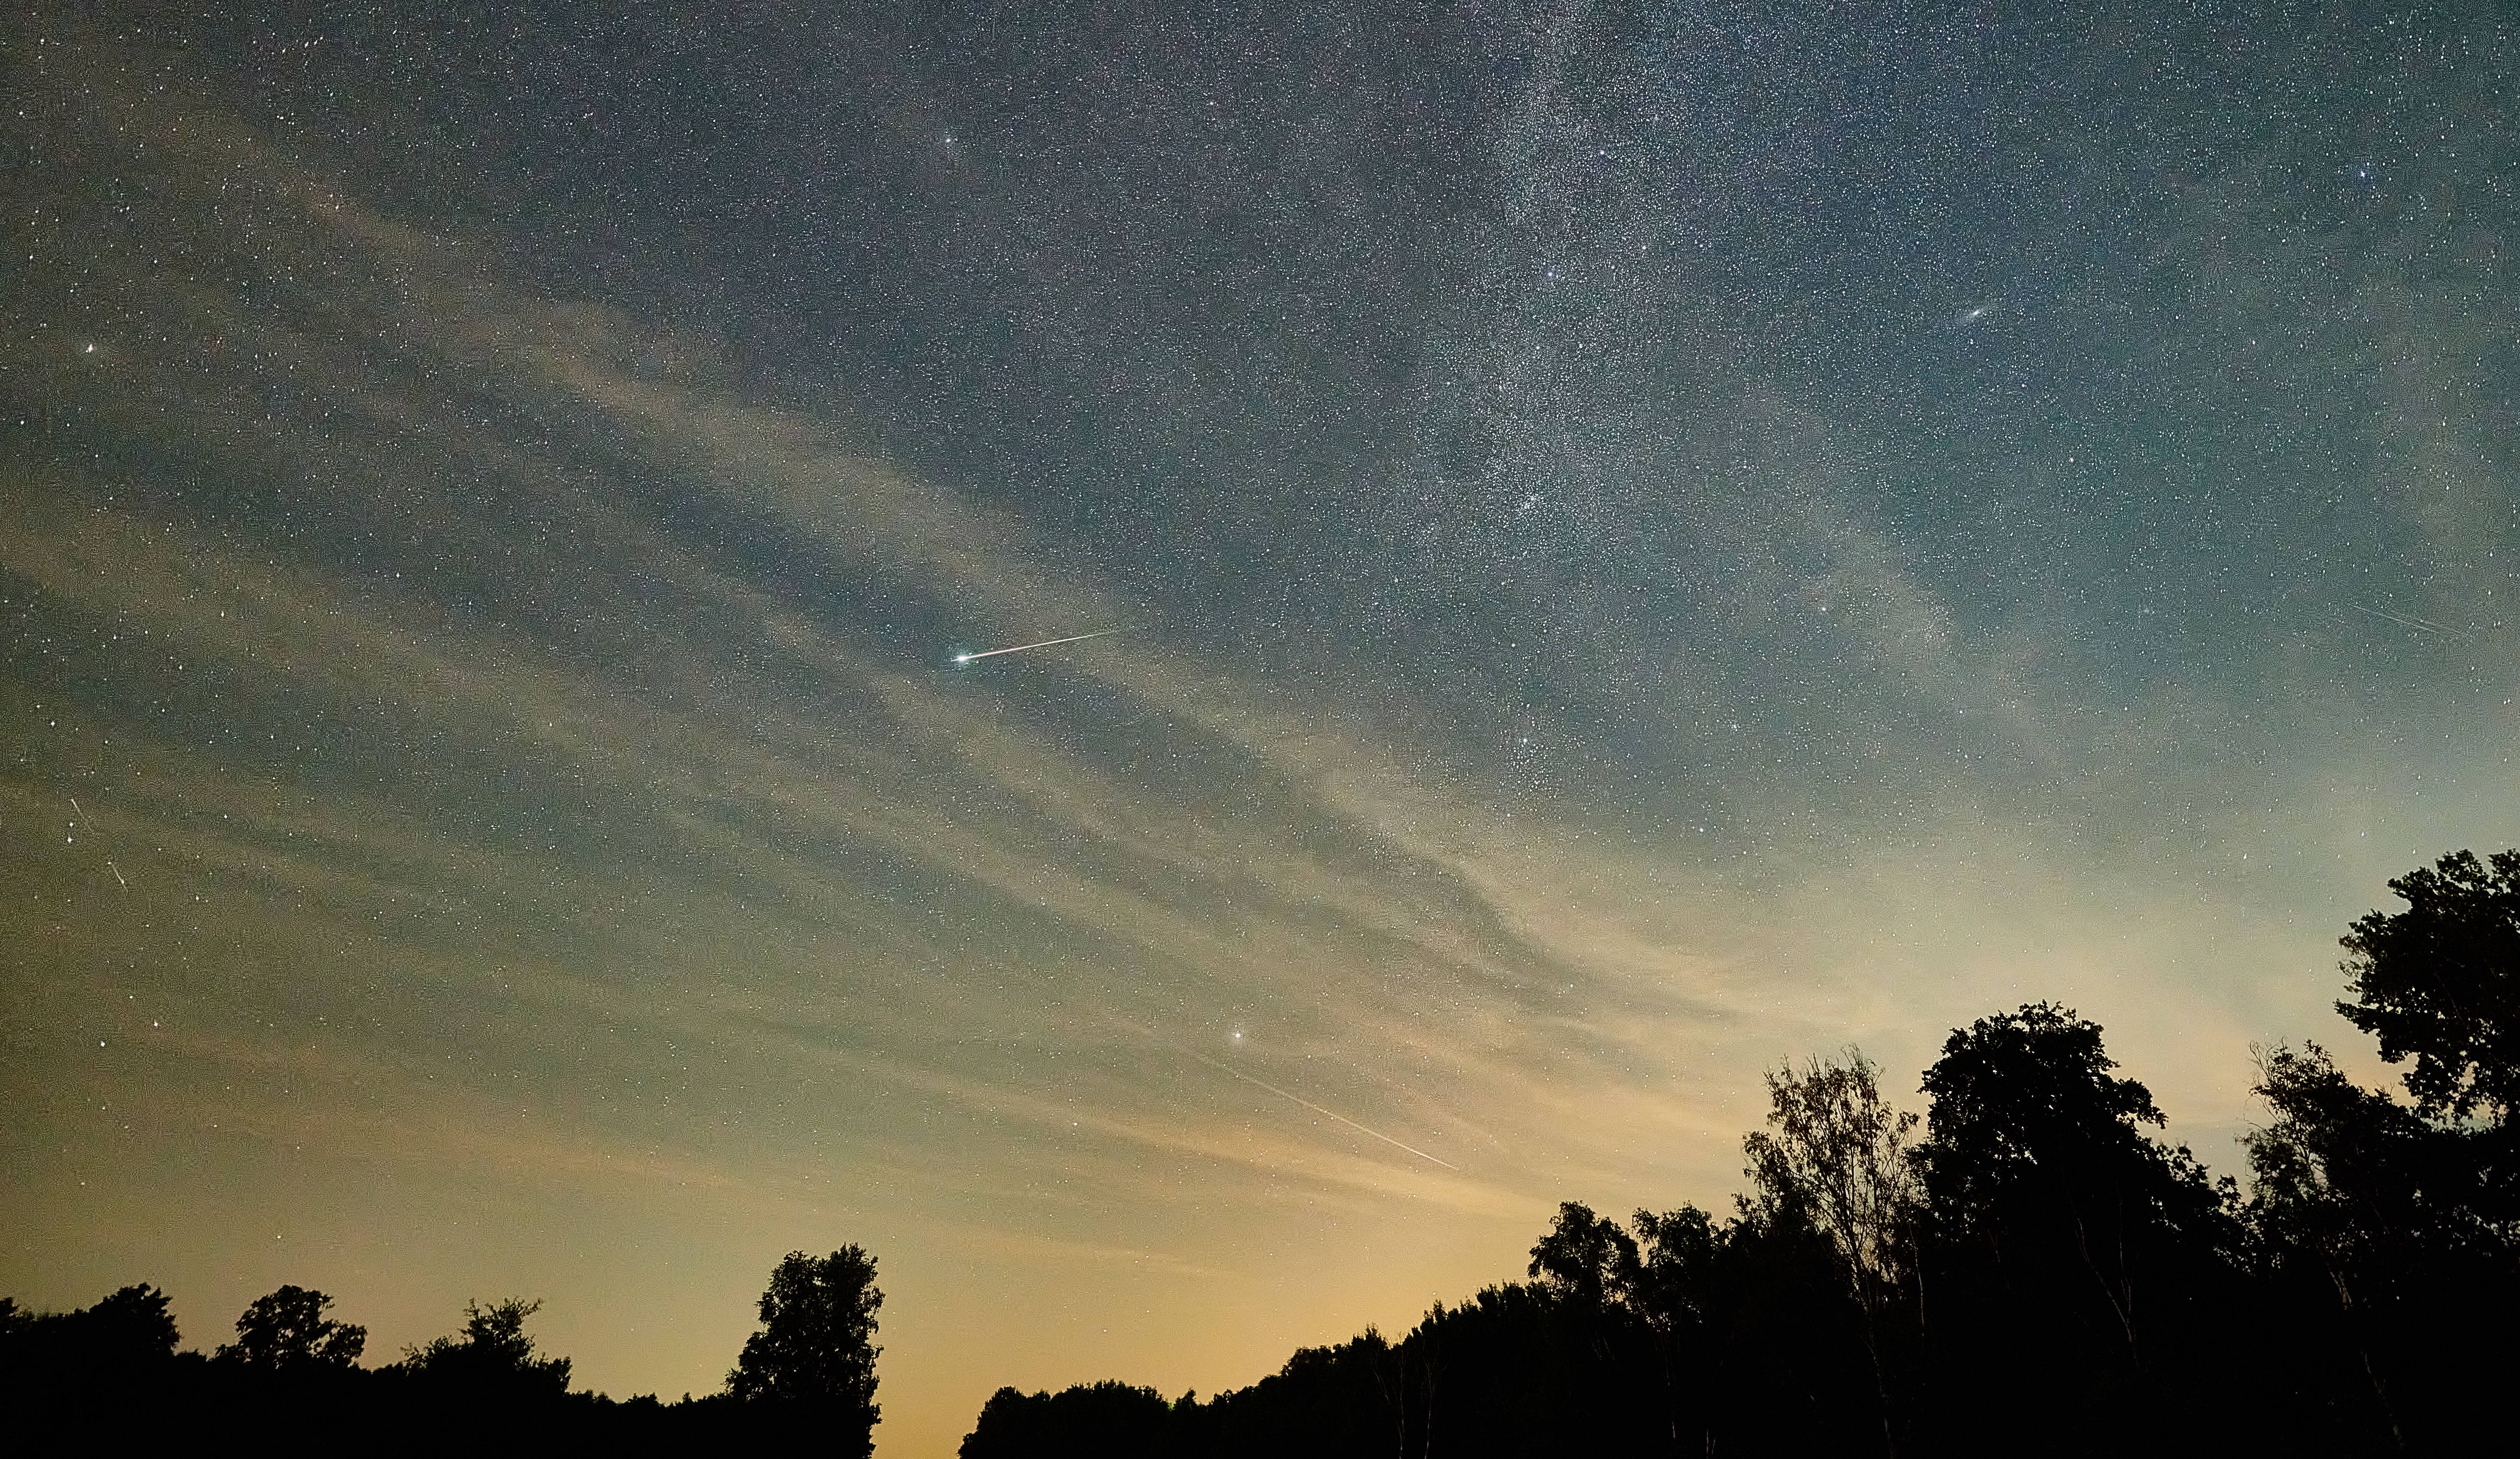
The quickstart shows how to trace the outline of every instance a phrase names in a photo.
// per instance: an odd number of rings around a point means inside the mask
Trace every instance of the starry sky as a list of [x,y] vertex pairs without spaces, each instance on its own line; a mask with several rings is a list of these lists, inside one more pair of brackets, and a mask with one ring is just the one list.
[[0,439],[0,1290],[56,1308],[153,1280],[200,1346],[282,1281],[332,1291],[381,1358],[459,1324],[466,1298],[542,1297],[536,1334],[610,1393],[713,1390],[780,1254],[862,1242],[881,1262],[883,1455],[948,1455],[990,1391],[1111,1378],[1209,1392],[1518,1271],[1556,1202],[1725,1208],[1773,1064],[1857,1042],[1908,1091],[1951,1026],[2043,996],[2078,1007],[2218,1171],[2237,1169],[2253,1041],[2318,1036],[2378,1073],[2338,1019],[2335,936],[2419,861],[2520,843],[2520,296],[2512,287],[2520,27],[2501,7],[1745,5],[608,6],[233,5],[208,18],[40,4],[6,21]]

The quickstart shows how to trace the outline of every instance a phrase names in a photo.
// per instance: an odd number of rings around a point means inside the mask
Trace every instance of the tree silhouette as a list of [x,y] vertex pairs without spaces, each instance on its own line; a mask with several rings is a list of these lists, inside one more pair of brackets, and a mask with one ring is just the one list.
[[328,1319],[323,1315],[334,1299],[320,1291],[286,1285],[250,1302],[236,1322],[237,1342],[219,1346],[216,1357],[252,1367],[277,1371],[352,1367],[365,1349],[366,1328]]
[[[2343,1017],[2376,1037],[2385,1062],[2413,1065],[2402,1076],[2411,1104],[2354,1083],[2318,1044],[2260,1051],[2258,1093],[2272,1117],[2244,1137],[2254,1187],[2248,1210],[2259,1260],[2304,1333],[2350,1354],[2348,1383],[2364,1389],[2393,1447],[2446,1447],[2492,1431],[2472,1395],[2506,1380],[2511,1344],[2477,1343],[2477,1313],[2520,1297],[2520,1139],[2510,1117],[2520,1096],[2520,850],[2480,858],[2461,850],[2389,883],[2407,908],[2361,917],[2342,940],[2353,1000],[2336,1005]],[[2321,1354],[2295,1342],[2300,1363],[2317,1367]]]
[[1638,1232],[1639,1260],[1622,1278],[1622,1285],[1649,1321],[1658,1327],[1678,1328],[1703,1323],[1712,1298],[1708,1283],[1721,1239],[1709,1213],[1688,1203],[1671,1212],[1636,1211],[1632,1218]]
[[1219,1395],[1202,1408],[1187,1402],[1177,1406],[1176,1453],[1212,1455],[1219,1459],[1271,1459],[1293,1452],[1325,1459],[1380,1459],[1408,1448],[1404,1424],[1406,1400],[1398,1351],[1376,1329],[1369,1327],[1360,1336],[1335,1345],[1299,1347],[1276,1373],[1243,1390]]
[[[1640,1254],[1620,1282],[1622,1289],[1655,1340],[1661,1366],[1669,1439],[1676,1451],[1683,1446],[1685,1374],[1702,1375],[1712,1356],[1707,1349],[1709,1326],[1718,1306],[1723,1235],[1706,1212],[1691,1204],[1663,1214],[1640,1208],[1632,1216]],[[1695,1437],[1687,1447],[1702,1453],[1708,1445],[1707,1426],[1701,1403],[1696,1416],[1686,1424]]]
[[2097,1025],[2044,1001],[1954,1030],[1921,1085],[1930,1098],[1930,1138],[1920,1147],[1931,1208],[1932,1283],[1943,1321],[1936,1356],[1954,1401],[1965,1409],[2010,1411],[2025,1425],[2078,1412],[2093,1425],[2082,1443],[2136,1442],[2133,1429],[2107,1440],[2108,1426],[2138,1424],[2147,1392],[2159,1405],[2162,1384],[2182,1384],[2194,1367],[2172,1359],[2212,1339],[2202,1305],[2225,1300],[2226,1255],[2239,1244],[2227,1200],[2187,1151],[2166,1149],[2140,1130],[2166,1121],[2142,1083],[2115,1075]]
[[1540,1280],[1544,1288],[1585,1310],[1598,1310],[1622,1290],[1639,1263],[1638,1244],[1613,1220],[1601,1217],[1580,1203],[1564,1202],[1548,1231],[1532,1247],[1527,1275]]
[[783,1258],[758,1303],[760,1330],[748,1338],[728,1380],[728,1392],[742,1401],[775,1403],[812,1411],[816,1423],[830,1426],[839,1451],[863,1456],[872,1450],[872,1432],[879,1417],[875,1363],[881,1349],[873,1343],[883,1294],[875,1286],[876,1259],[854,1244],[819,1259],[797,1251]]
[[1465,1459],[1537,1453],[1845,1454],[1877,1442],[1938,1454],[2498,1452],[2508,1445],[2506,1391],[2518,1347],[2503,1317],[2520,1298],[2519,1163],[2511,1149],[2520,852],[2482,861],[2462,853],[2396,884],[2409,910],[2362,918],[2346,940],[2357,1001],[2341,1007],[2410,1072],[2411,1101],[2357,1086],[2318,1045],[2261,1053],[2258,1091],[2272,1117],[2245,1139],[2256,1189],[2246,1208],[2188,1152],[2152,1137],[2167,1119],[2143,1084],[2119,1072],[2096,1025],[2054,1003],[2030,1003],[1953,1031],[1920,1086],[1931,1102],[1925,1126],[1882,1102],[1877,1070],[1858,1051],[1771,1073],[1768,1126],[1744,1139],[1750,1188],[1725,1222],[1692,1206],[1620,1224],[1567,1201],[1530,1250],[1527,1282],[1491,1286],[1457,1307],[1437,1303],[1407,1337],[1299,1350],[1278,1374],[1198,1404],[1114,1385],[993,1398],[966,1455],[1161,1452],[1198,1459],[1304,1453]]
[[[2395,883],[2408,909],[2361,918],[2344,939],[2353,1001],[2340,1005],[2406,1071],[2407,1092],[2360,1086],[2319,1044],[2255,1050],[2266,1121],[2243,1137],[2254,1181],[2249,1201],[2148,1132],[2166,1121],[2144,1085],[2117,1071],[2096,1025],[2042,1002],[1956,1028],[1923,1077],[1929,1130],[1882,1102],[1877,1071],[1859,1051],[1771,1072],[1768,1123],[1744,1139],[1749,1188],[1722,1222],[1692,1205],[1620,1223],[1569,1200],[1530,1247],[1526,1277],[1431,1309],[1409,1334],[1298,1348],[1276,1373],[1204,1401],[1111,1382],[988,1400],[965,1458],[1091,1454],[1118,1459],[1515,1459],[1537,1453],[1842,1455],[1883,1444],[1941,1455],[2274,1452],[2312,1455],[2497,1452],[2509,1446],[2506,1391],[2520,1349],[2505,1316],[2520,1300],[2511,1026],[2520,852],[2459,854]],[[365,1332],[329,1318],[325,1293],[286,1286],[252,1301],[214,1359],[182,1351],[167,1294],[135,1284],[73,1312],[34,1312],[0,1297],[0,1402],[19,1431],[74,1430],[91,1448],[136,1449],[214,1433],[341,1434],[368,1446],[711,1452],[834,1447],[866,1459],[876,1419],[876,1262],[853,1247],[779,1262],[725,1392],[675,1403],[568,1392],[569,1360],[541,1356],[525,1329],[534,1301],[467,1302],[465,1327],[380,1370],[358,1367]]]
[[1979,1020],[1966,1031],[1955,1030],[1920,1086],[1931,1100],[1931,1138],[1922,1149],[1936,1210],[1950,1228],[1985,1230],[2002,1220],[2006,1207],[2033,1193],[2072,1203],[2090,1181],[2107,1181],[2124,1167],[2150,1160],[2149,1146],[2136,1126],[2167,1123],[2145,1086],[2131,1078],[2113,1077],[2098,1025],[2077,1019],[2073,1011],[2046,1002],[2024,1005],[2017,1012]]
[[571,1363],[567,1357],[538,1358],[534,1342],[523,1330],[525,1322],[543,1303],[512,1297],[485,1307],[468,1299],[466,1324],[461,1336],[441,1337],[406,1349],[404,1369],[430,1382],[458,1387],[483,1398],[506,1400],[560,1396],[566,1392]]
[[1826,1237],[1837,1257],[1849,1293],[1862,1310],[1865,1342],[1879,1397],[1884,1445],[1895,1454],[1897,1445],[1885,1344],[1893,1304],[1908,1268],[1907,1234],[1922,1195],[1909,1139],[1918,1117],[1886,1106],[1879,1093],[1876,1065],[1851,1046],[1839,1061],[1814,1059],[1799,1074],[1790,1064],[1765,1075],[1772,1102],[1768,1130],[1751,1132],[1743,1141],[1753,1187],[1752,1205],[1768,1217],[1798,1212]]
[[123,1361],[140,1362],[171,1358],[181,1338],[171,1312],[169,1295],[145,1283],[122,1287],[72,1317],[82,1325],[82,1341],[98,1352],[111,1354]]
[[2441,1177],[2453,1174],[2454,1163],[2440,1161],[2437,1139],[2417,1114],[2375,1091],[2362,1089],[2337,1070],[2326,1051],[2313,1042],[2300,1052],[2281,1046],[2261,1055],[2258,1093],[2274,1117],[2242,1137],[2254,1179],[2249,1217],[2270,1273],[2279,1278],[2291,1267],[2316,1275],[2333,1294],[2338,1338],[2349,1346],[2395,1449],[2406,1443],[2392,1392],[2390,1331],[2405,1280],[2444,1247],[2444,1219],[2454,1222],[2457,1201],[2442,1201]]
[[[1104,1381],[1051,1393],[1025,1394],[1012,1388],[1002,1388],[985,1403],[972,1431],[959,1445],[959,1459],[1166,1459],[1183,1450],[1182,1419],[1156,1390]],[[1179,1409],[1185,1417],[1195,1407],[1187,1396]]]
[[2336,1007],[2356,1026],[2378,1037],[2382,1060],[2395,1064],[2413,1057],[2404,1082],[2425,1115],[2462,1118],[2481,1111],[2492,1125],[2502,1126],[2520,1098],[2520,850],[2498,851],[2486,863],[2463,849],[2388,884],[2409,905],[2400,913],[2371,912],[2356,922],[2342,943],[2352,955],[2345,964],[2356,998]]
[[52,1427],[37,1416],[56,1414],[65,1438],[75,1433],[90,1448],[126,1449],[160,1429],[162,1405],[179,1395],[187,1362],[175,1352],[180,1338],[167,1294],[146,1283],[117,1290],[86,1308],[64,1313],[23,1311],[12,1300],[0,1318],[0,1409],[9,1413],[11,1434],[43,1434]]

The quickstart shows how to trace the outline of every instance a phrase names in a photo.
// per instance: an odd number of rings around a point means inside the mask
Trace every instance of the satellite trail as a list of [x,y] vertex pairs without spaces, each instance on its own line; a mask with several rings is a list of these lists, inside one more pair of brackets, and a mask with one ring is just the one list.
[[981,652],[960,653],[954,656],[953,661],[958,664],[967,663],[978,660],[1083,641],[1125,631],[1119,628],[1114,628]]
[[2363,603],[2347,601],[2346,605],[2365,615],[2423,632],[2430,632],[2463,640],[2471,639],[2473,635],[2418,616],[2375,608]]
[[1275,1085],[1243,1073],[1218,1062],[1192,1052],[1191,1057],[1212,1069],[1288,1100],[1448,1170],[1458,1171],[1459,1167],[1352,1119],[1313,1103]]

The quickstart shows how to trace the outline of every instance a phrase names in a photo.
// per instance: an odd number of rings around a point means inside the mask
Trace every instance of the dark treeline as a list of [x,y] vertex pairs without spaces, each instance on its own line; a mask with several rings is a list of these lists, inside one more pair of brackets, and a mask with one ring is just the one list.
[[877,1419],[875,1260],[855,1245],[821,1258],[791,1253],[777,1268],[759,1303],[760,1329],[745,1344],[722,1392],[666,1403],[652,1395],[622,1400],[569,1388],[570,1361],[541,1353],[524,1327],[540,1303],[516,1299],[468,1306],[462,1330],[407,1348],[398,1362],[362,1367],[366,1331],[331,1317],[332,1298],[290,1285],[254,1300],[236,1321],[236,1341],[207,1353],[183,1350],[167,1294],[146,1284],[126,1287],[76,1312],[35,1314],[0,1297],[0,1400],[17,1432],[74,1437],[90,1453],[179,1437],[222,1447],[254,1436],[296,1435],[364,1451],[582,1449],[597,1446],[615,1452],[697,1452],[769,1444],[864,1459]]
[[1255,1386],[1201,1401],[1109,1381],[1052,1393],[996,1392],[962,1446],[963,1459],[1241,1459],[1289,1454],[1413,1459],[1549,1454],[2369,1454],[2500,1451],[2511,1434],[2520,1283],[2520,1206],[2510,1111],[2520,1092],[2520,851],[2483,861],[2461,852],[2392,883],[2406,910],[2365,916],[2345,936],[2350,996],[2337,1010],[2405,1071],[2403,1097],[2354,1084],[2318,1044],[2256,1050],[2265,1119],[2243,1139],[2249,1191],[2147,1134],[2166,1122],[2143,1084],[2116,1072],[2097,1026],[2053,1004],[2031,1004],[1954,1031],[1921,1080],[1925,1120],[1884,1103],[1877,1069],[1857,1050],[1772,1072],[1767,1126],[1745,1137],[1747,1190],[1722,1219],[1691,1205],[1617,1222],[1568,1202],[1532,1248],[1525,1280],[1490,1287],[1455,1308],[1439,1304],[1397,1343],[1372,1330],[1336,1346],[1303,1349]]
[[[2520,1276],[2520,1157],[2510,1117],[2520,1094],[2520,850],[2480,860],[2463,852],[2391,883],[2407,908],[2362,918],[2344,939],[2349,997],[2337,1010],[2405,1071],[2403,1095],[2357,1086],[2318,1044],[2257,1050],[2264,1121],[2243,1138],[2249,1191],[2147,1134],[2167,1122],[2143,1084],[2117,1072],[2096,1025],[2042,1002],[1955,1029],[1922,1078],[1923,1120],[1884,1101],[1878,1069],[1856,1050],[1772,1071],[1767,1125],[1744,1138],[1748,1188],[1721,1218],[1692,1205],[1615,1221],[1570,1201],[1533,1245],[1524,1277],[1431,1311],[1396,1343],[1377,1332],[1295,1353],[1275,1376],[1205,1400],[1111,1382],[1030,1395],[999,1390],[961,1447],[964,1459],[1248,1459],[1288,1454],[1414,1459],[1547,1454],[2498,1453],[2508,1442]],[[775,1271],[722,1392],[669,1402],[570,1391],[568,1359],[542,1353],[525,1330],[537,1302],[469,1303],[462,1329],[365,1367],[366,1331],[333,1317],[328,1295],[288,1285],[251,1302],[214,1352],[183,1351],[166,1293],[139,1284],[70,1313],[35,1313],[0,1298],[0,1396],[15,1436],[73,1434],[81,1449],[132,1448],[139,1440],[339,1442],[366,1451],[575,1449],[703,1452],[766,1444],[864,1458],[877,1418],[875,1259],[853,1245],[820,1258],[791,1253]]]

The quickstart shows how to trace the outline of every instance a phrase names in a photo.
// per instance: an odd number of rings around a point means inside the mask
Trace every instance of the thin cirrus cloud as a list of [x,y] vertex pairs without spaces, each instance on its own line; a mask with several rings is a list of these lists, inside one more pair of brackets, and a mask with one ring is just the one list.
[[[1259,704],[1249,688],[1144,644],[1082,659],[1100,676],[1267,767],[1292,817],[1343,825],[1366,857],[1404,864],[1410,876],[1385,888],[1241,823],[1185,850],[1172,805],[1138,805],[1109,779],[909,678],[876,669],[824,626],[674,549],[569,474],[477,442],[458,442],[565,523],[567,541],[612,570],[572,579],[567,595],[593,615],[625,617],[620,581],[665,580],[892,715],[880,736],[916,741],[959,778],[1011,788],[1012,821],[919,802],[883,783],[900,768],[849,751],[870,726],[842,738],[714,669],[704,684],[673,671],[706,654],[658,653],[645,694],[623,695],[525,629],[452,622],[424,590],[402,590],[232,550],[141,513],[76,514],[60,482],[28,482],[6,543],[12,570],[59,600],[123,617],[188,655],[256,665],[302,694],[492,741],[518,742],[670,821],[695,860],[705,850],[756,861],[748,870],[801,900],[830,879],[810,857],[769,855],[729,821],[787,826],[800,837],[853,840],[1012,903],[1047,906],[1093,945],[1125,947],[1146,962],[1189,963],[1245,999],[1284,982],[1321,993],[1320,965],[1357,948],[1399,980],[1440,978],[1447,1014],[1487,1043],[1442,1047],[1493,1081],[1514,1064],[1516,1036],[1475,1004],[1564,972],[1557,958],[1517,937],[1492,901],[1504,878],[1464,879],[1460,845],[1508,843],[1504,827],[1448,826],[1390,760]],[[519,393],[560,391],[630,426],[841,554],[868,542],[893,571],[962,583],[999,622],[1114,615],[1120,604],[1024,562],[1018,527],[833,446],[828,433],[792,417],[638,379],[608,362],[628,325],[527,301],[448,265],[446,247],[368,217],[196,117],[168,137],[214,135],[217,157],[278,196],[305,201],[301,248],[340,269],[345,242],[370,248],[411,312],[392,322],[461,365],[504,368]],[[248,832],[300,848],[256,870],[333,904],[499,890],[505,916],[548,926],[573,892],[615,901],[568,866],[583,846],[554,846],[560,866],[537,869],[409,824],[443,816],[338,795],[329,835],[302,810],[246,821]],[[353,370],[335,393],[373,426],[433,414]],[[1322,999],[1315,1025],[1393,1019],[1395,995],[1369,989]],[[1229,941],[1212,908],[1182,901],[1226,886],[1280,906],[1240,915]],[[280,329],[227,346],[270,358],[317,348],[323,332]],[[396,481],[394,495],[439,524],[462,516],[429,482]],[[1095,850],[1084,872],[1037,854],[1045,826]],[[1165,1147],[1233,1154],[1144,1125],[1105,1122],[1105,1132]],[[170,746],[160,798],[202,804]],[[141,841],[166,837],[125,794],[112,810]],[[324,462],[364,457],[335,419],[323,433]],[[748,722],[734,732],[702,708],[711,700],[742,699]],[[1174,897],[1147,893],[1153,867],[1181,883]],[[931,1026],[932,1012],[910,1005],[895,1015],[912,1027]],[[194,849],[194,872],[214,876],[220,855]],[[864,1033],[883,1012],[853,1007],[853,1028]],[[230,841],[232,867],[258,854]]]
[[[60,166],[28,184],[45,213],[114,246],[47,256],[42,328],[10,344],[18,388],[75,447],[0,467],[0,575],[26,670],[0,683],[0,808],[30,892],[0,903],[0,933],[26,952],[0,1011],[20,1107],[8,1153],[129,1153],[11,1186],[12,1276],[52,1246],[83,1254],[46,1280],[197,1282],[211,1312],[276,1279],[379,1302],[379,1346],[419,1340],[469,1295],[458,1258],[358,1254],[452,1240],[482,1270],[547,1284],[549,1340],[613,1391],[704,1386],[742,1339],[746,1284],[777,1252],[865,1239],[884,1255],[887,1432],[945,1436],[998,1385],[1109,1377],[1207,1388],[1248,1381],[1296,1343],[1405,1319],[1515,1266],[1554,1201],[1717,1205],[1763,1104],[1757,1075],[1784,1056],[1861,1039],[1895,1070],[1993,1006],[2063,996],[2103,1019],[2113,1046],[2182,1118],[2226,1130],[2247,1115],[2245,1055],[2320,1009],[2330,886],[2365,876],[2373,853],[2315,845],[2327,870],[2264,896],[2227,876],[2225,848],[2307,835],[2322,816],[2392,826],[2349,758],[2306,771],[2297,804],[2231,795],[2192,762],[2232,709],[2216,687],[2180,682],[2139,705],[2095,702],[2068,634],[2035,616],[1990,630],[1858,506],[1847,427],[1774,384],[1735,389],[1730,432],[1690,442],[1678,464],[1608,452],[1581,500],[1553,508],[1639,556],[1673,550],[1627,525],[1663,512],[1704,527],[1696,553],[1662,564],[1705,613],[1673,625],[1608,595],[1584,599],[1607,671],[1569,706],[1536,691],[1512,707],[1531,738],[1598,752],[1592,778],[1552,784],[1467,752],[1424,679],[1375,670],[1388,634],[1256,664],[1003,505],[869,451],[839,405],[743,377],[704,335],[570,299],[493,245],[393,217],[215,109],[91,77],[32,94],[52,155],[113,159],[122,216]],[[266,1269],[178,1239],[189,1191],[258,1232],[289,1192],[376,1188]],[[1758,754],[1730,704],[1761,655],[1825,713],[1806,745]],[[1515,401],[1580,392],[1469,319],[1430,358],[1516,380]],[[623,1251],[667,1251],[654,1305],[716,1315],[608,1322]],[[1126,622],[1128,633],[957,672],[955,642],[1010,643]],[[2444,543],[2477,511],[2481,478],[2451,447],[2427,446],[2465,494],[2415,504]],[[1586,742],[1599,712],[1668,755],[1641,772]],[[429,1204],[500,1212],[458,1240],[401,1225]],[[2177,849],[2124,807],[2206,805]],[[1164,1318],[1086,1333],[1079,1312],[1127,1301]],[[1562,446],[1543,418],[1495,433],[1529,453]]]

